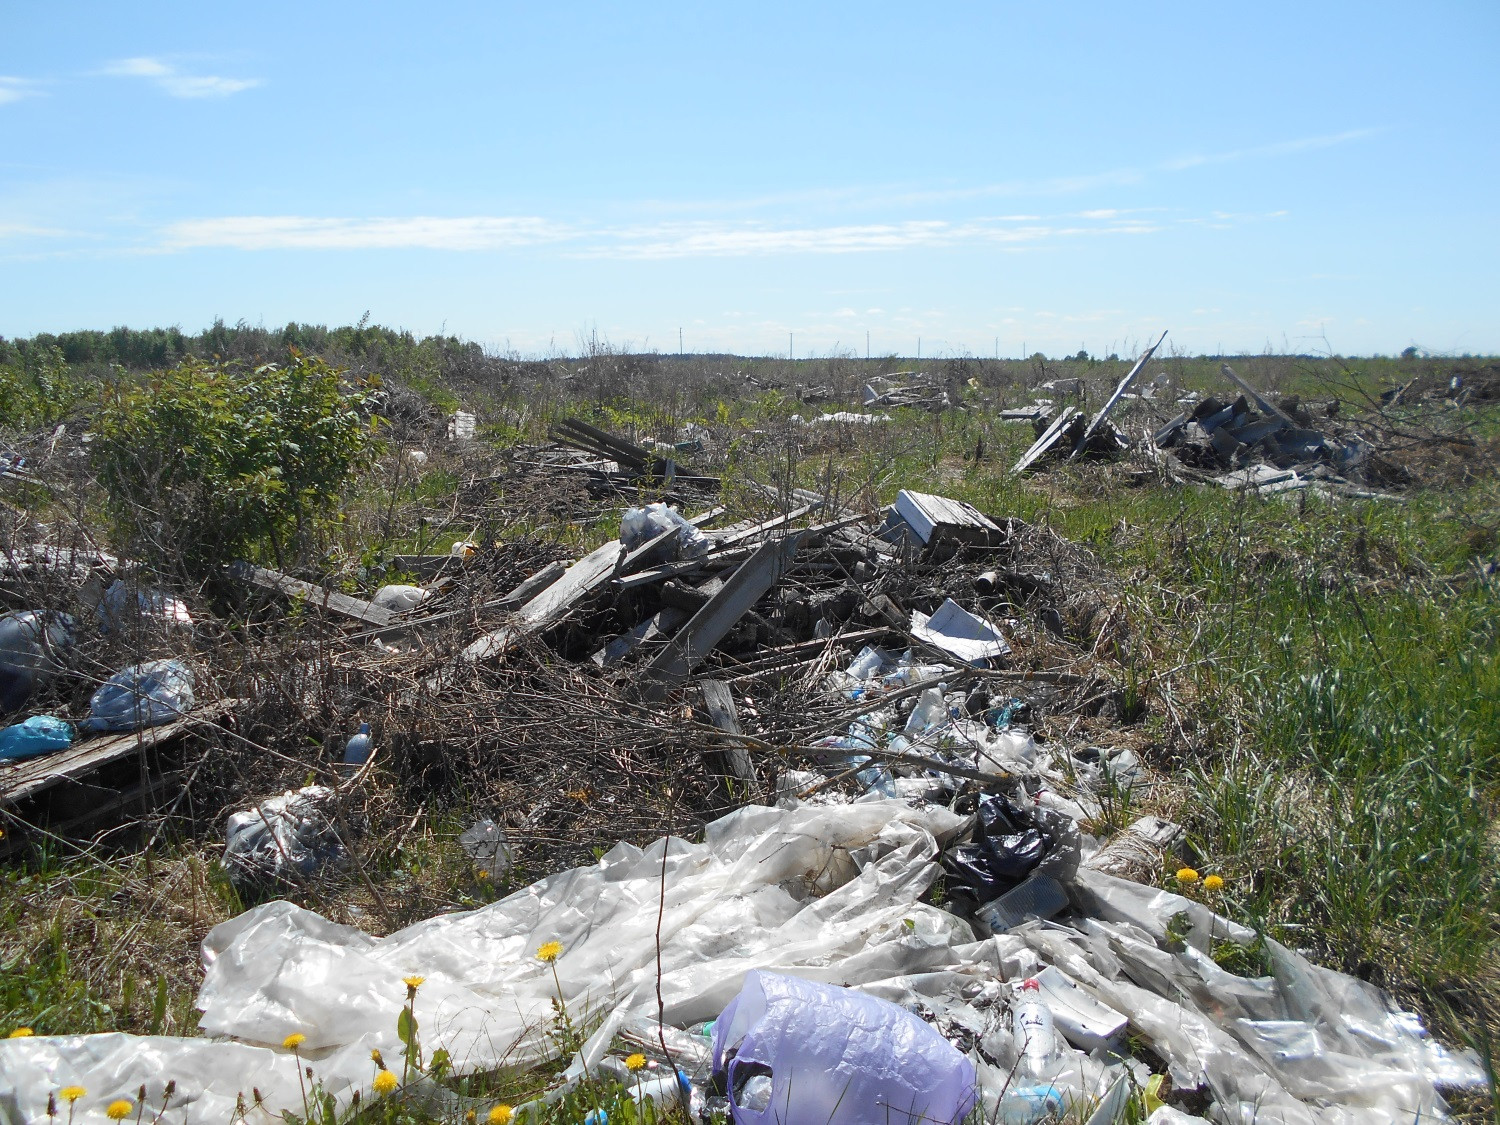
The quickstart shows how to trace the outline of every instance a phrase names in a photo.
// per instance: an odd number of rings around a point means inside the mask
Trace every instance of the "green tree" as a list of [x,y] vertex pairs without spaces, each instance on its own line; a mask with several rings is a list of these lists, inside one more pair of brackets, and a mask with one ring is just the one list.
[[332,514],[357,472],[375,452],[374,420],[365,415],[366,387],[343,387],[339,372],[322,360],[295,355],[288,366],[268,364],[247,372],[194,359],[136,381],[119,381],[106,388],[91,457],[115,517],[134,551],[162,567],[200,576],[223,562],[242,557],[273,558],[280,567],[307,549],[316,526]]

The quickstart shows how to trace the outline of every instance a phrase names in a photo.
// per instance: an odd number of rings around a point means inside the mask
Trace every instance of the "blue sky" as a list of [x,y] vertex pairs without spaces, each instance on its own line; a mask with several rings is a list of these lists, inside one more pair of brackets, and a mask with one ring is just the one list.
[[1133,351],[1162,328],[1183,351],[1499,352],[1500,3],[1473,3],[789,5],[299,4],[9,4],[0,54],[0,334],[174,324],[195,332],[213,321],[352,323],[361,316],[423,334],[441,330],[525,354],[576,351],[587,332],[639,348],[723,352],[809,354],[846,351],[928,355]]

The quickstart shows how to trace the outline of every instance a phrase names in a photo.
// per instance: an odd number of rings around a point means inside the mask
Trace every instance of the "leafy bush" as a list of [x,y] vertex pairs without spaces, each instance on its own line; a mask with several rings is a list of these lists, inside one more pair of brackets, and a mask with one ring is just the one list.
[[0,363],[0,422],[20,427],[49,426],[63,419],[82,397],[79,381],[71,374],[63,353],[55,346],[32,346],[25,349],[8,349],[16,358],[16,362]]
[[281,566],[306,549],[317,525],[335,511],[339,498],[376,449],[372,420],[365,416],[366,387],[343,388],[338,371],[322,360],[295,356],[289,366],[264,365],[248,373],[194,359],[140,382],[118,382],[106,389],[91,456],[114,515],[136,551],[159,566],[201,575],[219,563],[240,557],[272,558]]

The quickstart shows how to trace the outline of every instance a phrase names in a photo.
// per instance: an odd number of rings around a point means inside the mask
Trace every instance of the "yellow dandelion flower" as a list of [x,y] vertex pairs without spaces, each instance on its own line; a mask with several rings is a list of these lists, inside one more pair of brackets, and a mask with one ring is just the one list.
[[477,1120],[476,1112],[472,1109],[468,1109],[465,1114],[465,1121],[471,1125]]
[[1189,867],[1182,867],[1176,873],[1176,878],[1179,883],[1185,885],[1190,885],[1198,882],[1200,878],[1198,871]]
[[1203,886],[1205,891],[1212,892],[1222,891],[1224,885],[1224,881],[1222,877],[1216,874],[1211,874],[1203,879]]
[[18,1027],[9,1033],[7,1037],[12,1039],[30,1037],[34,1035],[33,1029],[29,1027]]
[[283,1041],[283,1048],[289,1050],[296,1051],[306,1040],[306,1036],[301,1033],[292,1033],[285,1037]]
[[133,1112],[134,1106],[130,1100],[124,1099],[117,1099],[109,1104],[104,1112],[111,1120],[120,1121],[127,1117]]
[[625,1058],[625,1065],[629,1071],[634,1072],[641,1070],[646,1066],[646,1057],[641,1053],[633,1053]]
[[480,870],[477,874],[478,879],[482,881],[486,881],[490,878],[490,874],[488,870]]
[[554,940],[545,943],[538,948],[536,955],[539,960],[548,963],[555,962],[564,949],[560,942]]
[[380,1070],[386,1069],[382,1054],[378,1049],[371,1049],[370,1057]]
[[487,1118],[489,1125],[509,1125],[514,1115],[513,1109],[510,1105],[501,1103],[492,1107]]
[[72,1085],[62,1088],[59,1092],[59,1096],[71,1104],[75,1102],[86,1095],[87,1091],[85,1087],[77,1085]]
[[375,1092],[382,1096],[390,1094],[398,1087],[399,1081],[392,1071],[382,1068],[375,1077],[372,1084]]
[[420,975],[412,975],[403,978],[403,982],[410,991],[415,992],[425,981],[425,977]]

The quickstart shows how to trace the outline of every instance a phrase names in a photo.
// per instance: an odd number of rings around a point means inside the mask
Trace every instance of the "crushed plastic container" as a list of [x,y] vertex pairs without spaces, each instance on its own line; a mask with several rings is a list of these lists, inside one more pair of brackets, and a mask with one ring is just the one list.
[[984,905],[975,913],[995,933],[1004,933],[1030,920],[1051,918],[1070,904],[1066,892],[1058,881],[1044,874],[1034,873],[1024,881],[998,898]]
[[195,706],[193,672],[183,662],[168,659],[128,666],[113,676],[93,694],[90,703],[90,716],[78,725],[83,729],[101,731],[128,731],[165,724],[180,718]]
[[0,616],[0,715],[18,710],[39,690],[56,678],[66,664],[66,657],[73,644],[75,625],[74,619],[66,614],[42,610],[25,610]]
[[879,998],[848,989],[754,970],[746,975],[744,986],[714,1023],[714,1075],[726,1081],[734,1120],[741,1125],[936,1125],[960,1122],[975,1105],[977,1076],[973,1063],[919,1017]]
[[51,716],[34,716],[0,731],[0,760],[21,760],[38,756],[68,747],[73,741],[72,726],[64,720]]

